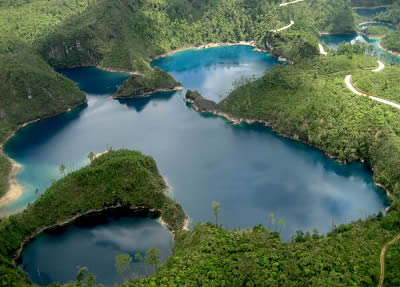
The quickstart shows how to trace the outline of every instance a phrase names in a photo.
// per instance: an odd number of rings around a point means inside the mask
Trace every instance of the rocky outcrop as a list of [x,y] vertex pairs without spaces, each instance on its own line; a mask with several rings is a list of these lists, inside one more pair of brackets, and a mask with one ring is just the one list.
[[101,56],[95,51],[91,48],[90,39],[57,39],[59,40],[52,39],[42,50],[42,54],[49,64],[55,67],[68,67],[91,66],[95,66],[100,62]]

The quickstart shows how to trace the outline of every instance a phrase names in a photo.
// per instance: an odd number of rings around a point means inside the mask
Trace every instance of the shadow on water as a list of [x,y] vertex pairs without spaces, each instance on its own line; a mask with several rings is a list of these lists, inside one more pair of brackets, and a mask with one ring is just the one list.
[[[85,165],[89,151],[102,152],[108,146],[136,149],[153,157],[173,188],[172,196],[181,204],[194,222],[213,220],[211,201],[220,201],[222,205],[221,220],[227,228],[245,228],[264,222],[270,211],[287,220],[288,226],[282,237],[287,238],[298,229],[311,230],[316,227],[322,232],[328,232],[333,215],[337,223],[344,223],[359,218],[358,209],[364,206],[370,215],[384,209],[384,203],[374,191],[370,172],[362,165],[341,165],[326,157],[321,152],[297,142],[280,137],[262,125],[236,126],[212,115],[200,114],[183,103],[183,92],[156,95],[148,98],[116,101],[105,97],[89,96],[89,106],[79,119],[56,135],[48,136],[53,140],[32,146],[29,139],[37,137],[34,131],[19,144],[18,148],[12,147],[13,152],[24,150],[16,155],[24,167],[20,179],[25,184],[44,191],[50,179],[56,178],[60,161],[67,165],[79,162]],[[214,49],[209,55],[212,59],[201,57],[206,50],[184,52],[183,59],[177,53],[168,64],[178,69],[192,59],[196,64],[189,70],[174,75],[184,86],[206,91],[210,97],[217,92],[225,92],[231,89],[231,83],[237,79],[239,73],[244,76],[252,76],[255,70],[262,72],[276,65],[276,60],[268,55],[252,51],[251,47],[236,47]],[[236,67],[216,65],[204,70],[201,61],[219,63],[226,53],[243,56]],[[92,80],[94,86],[103,81],[104,74],[114,78],[113,73],[99,72],[100,81],[91,75],[81,75],[78,69],[78,76],[71,75],[72,79],[81,76]],[[40,122],[36,124],[36,133],[46,132],[47,127]],[[35,198],[26,195],[20,206]],[[99,71],[83,68],[88,73]],[[337,210],[341,210],[339,217]]]
[[98,69],[95,67],[84,67],[82,68],[57,69],[57,73],[58,72],[69,78],[77,83],[81,90],[89,94],[98,95],[106,95],[108,96],[113,93],[122,85],[124,81],[130,77],[130,74],[108,72]]
[[[125,278],[118,274],[115,268],[115,256],[121,254],[128,254],[132,256],[138,253],[144,256],[147,250],[151,248],[159,248],[161,253],[161,263],[165,262],[170,255],[173,242],[172,235],[168,230],[155,220],[160,214],[144,209],[133,211],[127,208],[117,208],[84,216],[64,226],[49,229],[40,234],[26,245],[18,261],[19,267],[28,273],[31,280],[37,284],[44,286],[56,282],[66,283],[73,279],[81,267],[87,267],[89,271],[95,274],[98,283],[110,285],[120,282]],[[148,276],[154,272],[153,268],[142,262],[135,261],[129,268],[127,275]]]
[[40,146],[46,142],[59,135],[63,133],[64,129],[68,128],[73,122],[79,121],[82,114],[88,107],[87,103],[80,106],[69,112],[66,112],[55,117],[47,118],[40,121],[40,125],[33,124],[26,127],[20,129],[16,135],[10,139],[7,143],[4,148],[6,154],[10,157],[17,159],[20,157],[24,157],[24,153],[26,152],[25,145],[25,141],[28,137],[31,146]]
[[161,93],[157,93],[147,97],[128,99],[118,99],[119,103],[126,106],[130,109],[134,109],[137,112],[142,112],[150,102],[153,105],[157,105],[157,103],[162,102],[167,102],[171,100],[171,98],[178,92],[163,92]]

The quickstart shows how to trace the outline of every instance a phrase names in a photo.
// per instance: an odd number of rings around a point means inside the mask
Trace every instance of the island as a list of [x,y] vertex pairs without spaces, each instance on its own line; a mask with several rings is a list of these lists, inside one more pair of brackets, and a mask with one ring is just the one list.
[[[57,68],[97,66],[107,70],[128,72],[132,75],[112,97],[118,99],[145,97],[157,92],[183,90],[182,86],[169,74],[149,64],[158,56],[185,47],[203,47],[210,43],[231,43],[248,42],[258,49],[286,59],[288,64],[278,66],[256,79],[237,87],[219,103],[208,100],[196,91],[188,90],[185,97],[187,104],[200,112],[221,116],[236,124],[260,123],[268,126],[281,135],[315,147],[343,163],[358,161],[367,163],[372,169],[375,184],[385,189],[389,209],[341,226],[332,225],[332,230],[325,235],[298,230],[288,242],[281,241],[277,220],[270,214],[268,227],[260,225],[241,230],[229,230],[218,224],[218,209],[214,209],[215,222],[199,223],[191,230],[184,231],[188,219],[181,206],[167,195],[166,185],[153,159],[136,151],[121,150],[108,152],[94,159],[90,164],[54,182],[44,194],[19,213],[0,220],[0,286],[25,287],[34,285],[16,263],[24,244],[46,229],[65,224],[83,215],[113,208],[145,209],[160,214],[163,223],[176,235],[172,257],[156,273],[146,278],[128,278],[123,286],[374,286],[394,286],[399,284],[400,268],[400,204],[400,128],[399,67],[391,67],[366,54],[366,46],[345,44],[336,51],[319,50],[321,30],[331,33],[355,33],[359,18],[351,8],[393,5],[374,19],[399,25],[399,0],[277,1],[215,0],[115,1],[8,0],[0,2],[0,141],[3,145],[17,130],[30,122],[69,111],[86,103],[86,96],[74,83],[56,72]],[[0,153],[0,196],[4,196],[15,182],[17,165]],[[390,31],[382,41],[383,48],[400,53],[399,31]],[[79,282],[66,283],[65,287],[94,287],[95,282],[79,277]],[[368,28],[368,34],[387,33],[385,28]]]
[[154,68],[146,72],[142,75],[134,75],[125,81],[122,87],[120,87],[117,91],[112,97],[115,99],[138,98],[146,97],[158,92],[166,92],[179,91],[183,90],[183,86],[178,82],[168,73],[164,71],[157,67]]

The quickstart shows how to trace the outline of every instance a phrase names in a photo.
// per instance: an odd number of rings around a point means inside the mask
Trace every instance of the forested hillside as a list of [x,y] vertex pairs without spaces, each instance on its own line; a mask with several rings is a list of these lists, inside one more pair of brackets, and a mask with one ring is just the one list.
[[[213,112],[223,113],[236,119],[248,119],[267,123],[281,134],[316,147],[344,162],[363,160],[373,169],[375,180],[392,193],[390,212],[386,215],[380,214],[335,228],[326,236],[298,231],[289,242],[281,241],[276,223],[271,222],[246,230],[228,230],[210,223],[199,224],[191,231],[183,232],[184,214],[182,208],[163,193],[166,186],[153,159],[137,152],[123,151],[110,152],[96,159],[88,166],[54,183],[40,198],[21,213],[0,221],[0,285],[16,287],[32,286],[25,273],[18,269],[13,260],[22,241],[41,228],[62,222],[87,211],[117,206],[137,207],[142,206],[160,211],[169,227],[176,232],[174,255],[154,275],[147,278],[133,278],[122,286],[320,286],[377,286],[380,274],[379,255],[384,245],[400,232],[399,198],[400,194],[400,113],[392,107],[352,93],[345,85],[344,77],[352,73],[354,85],[379,97],[400,103],[398,95],[400,68],[387,66],[380,74],[371,74],[377,66],[376,58],[363,55],[366,49],[359,45],[345,45],[325,56],[318,55],[319,32],[356,32],[356,22],[352,6],[371,6],[392,4],[392,0],[309,0],[281,7],[278,0],[6,0],[0,3],[0,143],[25,122],[60,113],[85,102],[85,96],[72,82],[54,71],[53,67],[97,66],[140,72],[145,77],[129,79],[118,93],[123,96],[140,95],[149,87],[154,89],[178,84],[164,72],[150,67],[151,58],[174,49],[214,42],[254,41],[257,47],[288,59],[289,65],[280,65],[265,73],[263,77],[239,87],[219,104],[208,102]],[[399,248],[396,244],[388,253],[385,286],[399,286]],[[0,196],[7,190],[10,162],[0,155]],[[398,24],[397,5],[376,17],[380,20]],[[398,47],[397,32],[392,32],[383,40],[383,45]],[[94,287],[94,282],[80,278],[80,282],[74,282],[64,286]],[[272,32],[292,22],[293,26],[281,32]]]
[[62,179],[56,182],[34,203],[26,208],[23,212],[0,221],[0,280],[1,286],[14,287],[31,286],[25,274],[14,265],[14,260],[23,241],[27,240],[40,231],[49,227],[64,224],[82,214],[93,212],[98,212],[104,209],[122,207],[134,209],[139,208],[159,212],[171,231],[180,231],[183,227],[185,214],[180,206],[166,195],[166,185],[160,175],[155,162],[152,158],[135,151],[120,150],[118,151],[111,151],[93,160],[89,166],[68,174]]
[[[347,1],[312,0],[279,8],[280,1],[224,0],[193,1],[189,0],[77,0],[68,1],[54,0],[17,1],[0,1],[0,56],[2,63],[0,70],[2,77],[3,101],[13,101],[10,111],[0,111],[0,142],[4,141],[17,125],[30,120],[64,111],[85,100],[72,83],[54,72],[45,62],[54,67],[67,67],[99,65],[104,67],[144,72],[152,75],[149,58],[177,48],[214,42],[254,41],[259,48],[270,50],[273,55],[283,57],[293,62],[318,55],[318,31],[350,32],[355,30],[353,15]],[[10,163],[1,155],[0,164],[0,195],[7,191]],[[296,23],[289,29],[276,33],[270,31],[286,26],[292,20]],[[59,81],[48,80],[44,82],[45,76]],[[47,91],[60,97],[50,97]],[[32,96],[32,100],[18,100]],[[5,119],[5,115],[9,118],[13,115],[12,121]],[[18,101],[18,110],[13,108]],[[33,102],[38,104],[31,108]]]

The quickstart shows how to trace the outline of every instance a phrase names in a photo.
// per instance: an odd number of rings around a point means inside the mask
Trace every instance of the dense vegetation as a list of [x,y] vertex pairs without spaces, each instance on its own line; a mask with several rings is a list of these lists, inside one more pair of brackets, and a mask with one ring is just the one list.
[[381,43],[384,48],[395,52],[400,53],[400,31],[391,31],[383,38]]
[[[218,105],[220,110],[237,118],[246,118],[266,121],[279,132],[301,140],[319,148],[345,161],[360,159],[366,159],[372,166],[376,180],[389,188],[396,196],[400,194],[400,174],[395,166],[398,162],[397,152],[400,148],[400,114],[391,107],[352,94],[344,84],[344,79],[347,74],[354,74],[364,71],[369,71],[377,66],[375,58],[354,54],[329,57],[322,57],[287,67],[279,67],[267,72],[263,78],[239,88]],[[398,73],[399,68],[392,68]],[[398,87],[398,82],[391,82]]]
[[[0,143],[3,143],[10,134],[21,124],[44,117],[53,116],[83,103],[86,101],[86,97],[72,81],[57,73],[52,69],[38,56],[32,53],[30,48],[17,41],[13,51],[0,53]],[[7,158],[0,154],[0,197],[8,190],[8,175],[10,171],[10,164]]]
[[391,30],[387,27],[383,26],[370,26],[363,30],[363,32],[368,36],[382,36],[388,33]]
[[396,2],[395,0],[393,6],[385,11],[381,12],[377,15],[376,15],[375,19],[379,21],[385,22],[389,22],[396,25],[399,24],[400,24],[400,2],[397,0]]
[[[64,111],[83,101],[83,95],[67,80],[54,72],[44,61],[55,67],[67,67],[95,65],[111,68],[145,72],[150,77],[130,79],[126,84],[135,83],[153,86],[152,82],[153,76],[149,61],[151,57],[181,47],[217,42],[255,41],[258,47],[271,50],[273,55],[282,56],[293,61],[318,55],[318,34],[319,30],[335,32],[350,32],[355,30],[353,14],[347,1],[312,0],[279,8],[280,1],[228,0],[123,0],[119,1],[109,0],[39,0],[31,1],[23,0],[9,1],[0,1],[0,56],[1,94],[7,102],[0,102],[0,143],[16,129],[17,125],[34,119]],[[0,155],[0,196],[7,190],[10,165],[7,159]],[[287,25],[293,19],[296,24],[284,31],[275,34],[270,31]],[[11,110],[4,111],[12,99]],[[168,84],[173,82],[166,78]],[[31,95],[30,101],[25,99]]]
[[[181,231],[184,216],[182,208],[164,194],[165,185],[153,160],[136,152],[123,150],[110,152],[92,161],[90,166],[69,174],[64,178],[56,182],[34,203],[23,212],[0,222],[0,281],[3,286],[19,287],[32,286],[26,276],[10,261],[22,240],[41,227],[55,224],[85,211],[118,205],[129,206],[146,206],[160,210],[164,219],[176,232],[174,254],[154,275],[143,279],[134,279],[123,284],[123,286],[194,286],[208,284],[212,286],[265,286],[311,286],[375,286],[379,278],[379,254],[383,245],[394,237],[400,228],[396,203],[391,213],[385,217],[380,214],[349,224],[339,226],[326,236],[319,235],[317,229],[311,234],[298,231],[289,242],[280,241],[277,222],[271,221],[265,224],[267,228],[258,225],[252,229],[228,231],[221,227],[210,224],[199,224],[191,231]],[[386,279],[387,286],[398,279],[394,276],[398,270],[393,260],[399,257],[395,254],[389,256],[388,267],[390,274]],[[95,280],[91,275],[86,279],[78,274],[79,282],[65,284],[65,287],[93,287]]]
[[385,257],[386,259],[386,264],[385,269],[386,267],[385,276],[385,286],[400,286],[400,274],[399,270],[398,265],[400,261],[400,243],[398,240],[396,243],[389,248]]
[[0,280],[1,286],[10,286],[21,287],[26,285],[26,277],[15,266],[11,261],[23,240],[41,228],[54,225],[91,210],[98,210],[119,205],[127,207],[145,207],[160,211],[164,220],[172,230],[177,231],[182,229],[185,215],[181,207],[174,201],[169,198],[165,193],[166,186],[158,171],[156,164],[152,158],[135,151],[122,150],[118,151],[111,151],[93,160],[89,166],[68,174],[62,179],[56,182],[37,200],[26,208],[23,212],[0,221]]
[[354,7],[369,7],[382,6],[391,5],[397,0],[351,0],[351,6]]
[[[247,230],[228,231],[210,224],[200,224],[192,231],[180,233],[185,215],[180,206],[164,194],[165,185],[153,160],[136,152],[123,151],[111,152],[93,160],[90,166],[69,174],[55,183],[34,203],[21,213],[0,221],[0,285],[21,287],[32,286],[24,273],[11,260],[23,239],[42,227],[52,225],[85,211],[118,205],[143,206],[160,210],[164,219],[177,234],[174,254],[156,274],[148,278],[127,282],[124,286],[192,286],[208,284],[212,286],[253,286],[257,285],[282,286],[375,286],[379,278],[379,254],[381,249],[400,229],[398,198],[400,193],[400,113],[392,108],[353,94],[344,85],[344,75],[353,74],[355,85],[370,93],[398,102],[400,68],[389,67],[378,75],[370,72],[377,66],[375,58],[360,55],[367,49],[358,45],[342,47],[328,57],[318,57],[318,32],[355,32],[355,21],[351,6],[375,6],[378,1],[360,0],[311,0],[280,8],[280,1],[234,0],[71,0],[7,0],[0,3],[0,143],[21,123],[64,111],[83,102],[85,98],[73,83],[53,71],[47,63],[56,67],[93,65],[142,72],[145,76],[136,76],[128,80],[118,93],[125,97],[139,94],[159,87],[160,83],[173,86],[176,82],[159,69],[150,70],[150,57],[181,47],[216,42],[254,41],[258,47],[271,50],[273,54],[285,57],[297,64],[275,67],[260,79],[238,88],[219,104],[203,101],[198,93],[189,90],[186,98],[195,104],[206,103],[201,111],[214,109],[237,118],[246,118],[267,122],[280,133],[313,145],[345,161],[364,159],[373,168],[375,180],[392,191],[394,202],[388,215],[372,216],[366,220],[340,226],[326,236],[298,231],[291,242],[282,242],[272,223],[267,230],[260,226]],[[390,286],[398,285],[399,263],[398,244],[388,250],[388,273],[385,283]],[[6,189],[10,163],[0,156],[0,193]],[[384,21],[398,23],[395,7],[377,16]],[[394,31],[383,40],[385,47],[400,47]],[[290,29],[277,33],[268,31],[287,25],[292,19],[296,23]],[[93,282],[84,280],[67,286],[93,286]],[[392,4],[390,0],[381,0],[378,4]]]
[[397,82],[399,81],[400,77],[400,68],[386,65],[385,69],[378,73],[372,73],[368,71],[359,71],[353,74],[352,81],[355,86],[361,90],[366,92],[377,97],[385,99],[392,101],[396,103],[400,103],[400,86]]
[[333,2],[325,0],[314,0],[283,8],[278,6],[280,1],[271,0],[265,1],[238,0],[234,1],[222,0],[195,1],[183,0],[136,1],[132,0],[117,1],[107,0],[77,0],[67,2],[58,0],[42,1],[5,3],[1,9],[0,33],[4,39],[16,37],[33,45],[52,65],[59,66],[90,65],[98,64],[111,68],[122,68],[143,71],[148,68],[148,59],[152,56],[183,46],[203,44],[209,42],[234,42],[240,40],[255,40],[261,48],[265,48],[265,38],[271,40],[277,36],[266,32],[287,25],[292,19],[297,23],[290,32],[286,31],[277,39],[283,44],[291,43],[282,56],[288,57],[292,56],[287,51],[291,46],[293,54],[303,43],[316,44],[318,30],[341,32],[354,31],[354,21],[351,10],[347,2],[343,0]]
[[179,82],[175,81],[171,75],[157,67],[145,72],[143,75],[136,75],[126,80],[124,83],[113,96],[113,98],[126,98],[143,97],[152,93],[159,91],[171,91],[182,85]]

